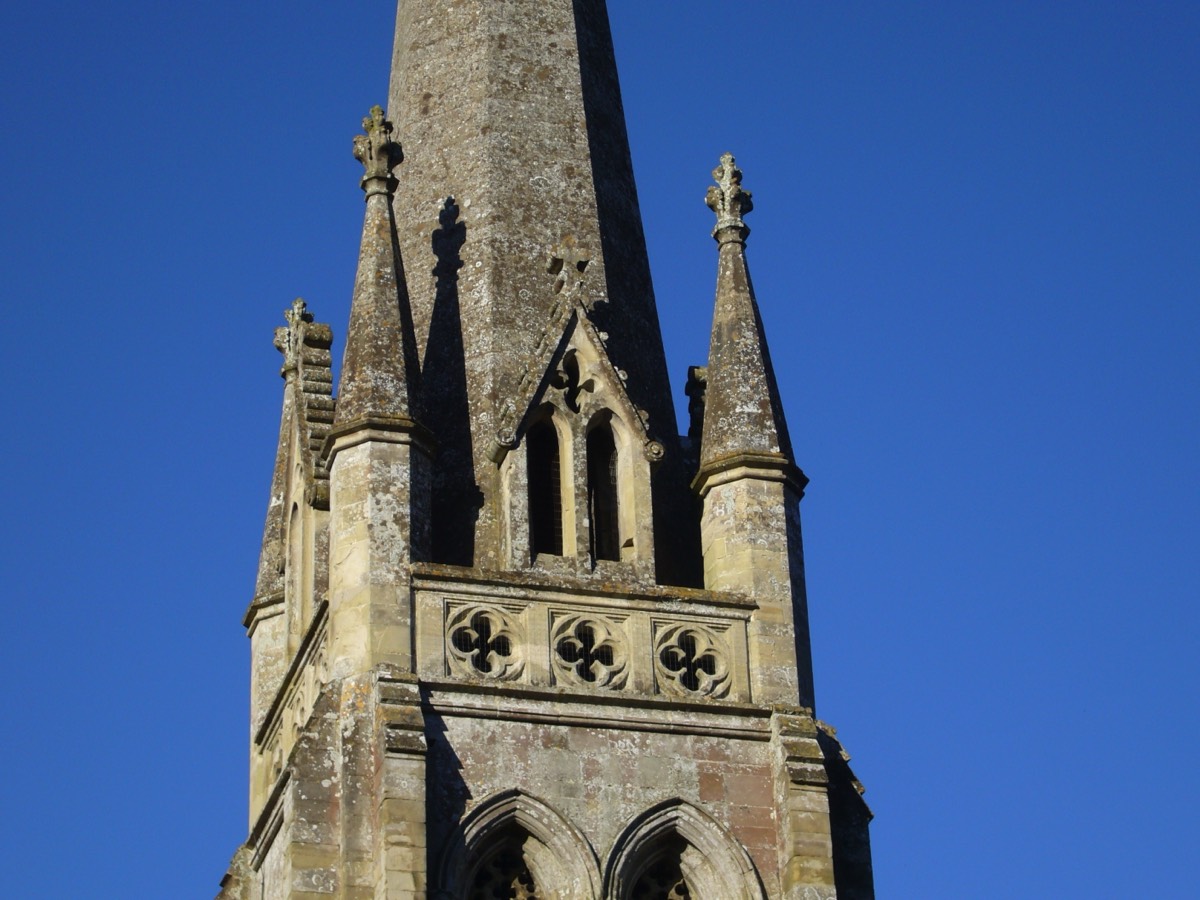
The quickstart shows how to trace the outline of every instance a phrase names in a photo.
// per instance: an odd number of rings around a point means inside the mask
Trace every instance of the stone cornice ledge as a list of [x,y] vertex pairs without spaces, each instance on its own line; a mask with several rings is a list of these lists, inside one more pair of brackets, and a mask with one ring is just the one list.
[[411,570],[415,590],[428,589],[435,583],[488,586],[524,591],[531,589],[600,597],[616,597],[622,599],[663,600],[732,608],[750,611],[758,609],[758,603],[747,595],[735,592],[713,591],[689,587],[615,581],[604,579],[584,579],[541,573],[531,570],[509,571],[483,569],[428,563],[412,563]]
[[[422,679],[423,702],[427,711],[476,718],[590,727],[605,726],[627,730],[732,737],[751,740],[770,740],[772,709],[758,705],[721,700],[690,700],[673,697],[654,697],[623,692],[584,693],[503,682],[495,683]],[[566,711],[564,707],[592,706],[594,710]],[[614,710],[610,716],[600,713],[595,707]]]
[[808,480],[801,470],[783,454],[773,453],[741,452],[719,457],[702,465],[691,484],[692,490],[702,497],[715,486],[742,479],[751,479],[783,482],[802,497]]
[[811,787],[822,787],[828,784],[829,779],[825,763],[825,755],[819,744],[817,722],[811,715],[797,715],[776,711],[771,724],[774,739],[780,748],[784,767],[792,784]]
[[242,624],[247,630],[248,636],[252,636],[259,622],[283,614],[284,591],[280,590],[254,597],[243,616]]
[[321,450],[321,457],[330,468],[336,455],[343,450],[368,442],[413,444],[431,457],[436,451],[436,442],[431,432],[420,423],[408,417],[390,416],[366,416],[338,426],[330,431],[326,437]]

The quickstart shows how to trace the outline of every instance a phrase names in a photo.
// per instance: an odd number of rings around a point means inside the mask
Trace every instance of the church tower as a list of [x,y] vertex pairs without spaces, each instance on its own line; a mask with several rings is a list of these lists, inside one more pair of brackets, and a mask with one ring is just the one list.
[[283,356],[283,414],[255,593],[245,617],[252,653],[249,833],[222,882],[220,900],[458,898],[855,900],[873,897],[867,807],[833,730],[815,718],[799,510],[806,479],[796,465],[745,256],[751,199],[732,155],[722,156],[706,198],[715,215],[716,292],[708,361],[688,371],[689,436],[678,435],[638,205],[604,0],[399,0],[388,109],[372,108],[353,146],[366,202],[358,266],[336,393],[331,368],[333,333],[297,299],[274,339]]

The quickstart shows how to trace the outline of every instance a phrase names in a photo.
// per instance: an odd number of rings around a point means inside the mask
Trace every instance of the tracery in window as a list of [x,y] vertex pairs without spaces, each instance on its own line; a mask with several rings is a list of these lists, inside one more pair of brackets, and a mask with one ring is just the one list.
[[646,867],[637,880],[629,896],[630,900],[693,900],[682,870],[681,861],[682,853],[686,846],[682,841],[676,841],[664,848],[663,852]]
[[515,841],[509,840],[499,850],[483,861],[476,870],[467,893],[468,900],[536,900],[539,896],[534,878],[525,859],[521,846]]
[[707,814],[677,798],[656,805],[635,818],[618,838],[610,856],[610,896],[617,900],[710,900],[766,900],[761,881],[746,850]]

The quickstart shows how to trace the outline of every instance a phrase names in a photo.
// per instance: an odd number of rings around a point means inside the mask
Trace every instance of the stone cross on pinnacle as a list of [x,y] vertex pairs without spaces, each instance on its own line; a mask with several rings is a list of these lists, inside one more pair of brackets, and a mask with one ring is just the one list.
[[712,232],[714,238],[723,243],[727,240],[745,241],[750,229],[745,224],[742,217],[753,209],[752,194],[741,187],[742,175],[731,153],[726,152],[721,158],[720,165],[711,173],[717,184],[708,188],[705,203],[717,214],[717,223]]
[[377,105],[372,107],[368,116],[363,119],[364,134],[354,136],[353,154],[364,166],[365,172],[361,181],[362,188],[369,194],[394,189],[395,182],[391,174],[392,169],[402,161],[403,156],[400,144],[391,139],[393,124],[385,119],[382,107]]
[[276,330],[275,345],[284,355],[284,369],[295,367],[299,360],[301,347],[304,339],[305,326],[313,321],[313,316],[307,309],[306,302],[301,298],[296,298],[293,302],[291,308],[285,311],[284,316],[288,326]]

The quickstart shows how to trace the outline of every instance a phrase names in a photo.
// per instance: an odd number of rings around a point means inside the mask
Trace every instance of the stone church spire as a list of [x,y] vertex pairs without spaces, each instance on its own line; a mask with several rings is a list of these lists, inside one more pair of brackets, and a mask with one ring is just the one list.
[[750,197],[731,156],[724,156],[708,201],[717,214],[718,292],[708,362],[689,386],[696,426],[686,444],[676,431],[604,0],[399,0],[388,115],[374,107],[354,143],[367,200],[338,397],[331,396],[330,331],[297,302],[276,336],[288,380],[257,588],[245,621],[251,640],[250,828],[222,883],[221,900],[330,897],[429,900],[486,896],[608,900],[671,896],[744,900],[872,900],[867,809],[833,730],[815,720],[799,512],[804,477],[796,468],[744,254]]
[[713,174],[716,184],[709,188],[705,201],[718,217],[712,233],[719,246],[717,290],[707,371],[699,470],[692,485],[702,498],[701,527],[706,587],[716,590],[737,590],[763,599],[752,625],[751,651],[759,694],[793,702],[796,695],[808,707],[814,703],[798,505],[807,480],[795,465],[766,341],[745,258],[745,241],[750,231],[743,218],[753,207],[751,194],[742,187],[742,174],[731,154],[725,153]]

